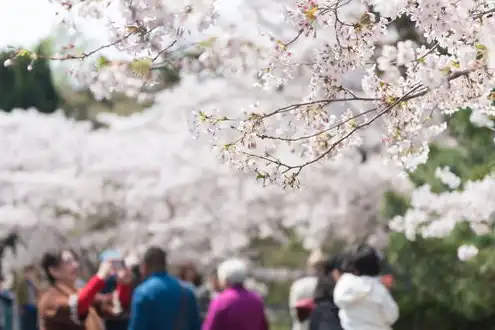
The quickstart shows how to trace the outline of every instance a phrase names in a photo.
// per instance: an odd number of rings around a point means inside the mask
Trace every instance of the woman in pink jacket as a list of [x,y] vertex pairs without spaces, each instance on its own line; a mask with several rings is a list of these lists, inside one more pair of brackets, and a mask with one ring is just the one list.
[[210,305],[208,311],[207,315],[201,330],[267,330],[269,328],[265,313],[265,306],[262,297],[256,293],[248,290],[244,287],[244,283],[247,277],[247,267],[245,263],[240,260],[235,259],[231,259],[222,263],[218,268],[218,278],[221,284],[224,287],[224,291],[217,295]]

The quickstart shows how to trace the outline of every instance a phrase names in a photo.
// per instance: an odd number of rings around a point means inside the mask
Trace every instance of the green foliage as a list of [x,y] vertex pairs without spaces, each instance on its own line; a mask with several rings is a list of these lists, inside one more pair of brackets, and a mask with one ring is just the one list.
[[[476,324],[481,325],[488,320],[495,321],[495,312],[492,308],[495,304],[495,258],[491,252],[495,245],[495,236],[478,236],[470,231],[467,225],[459,225],[450,236],[444,239],[432,238],[425,239],[419,238],[413,242],[405,240],[403,235],[397,234],[392,235],[388,253],[389,260],[397,274],[397,284],[394,295],[398,300],[401,310],[401,317],[395,329],[462,329],[470,330]],[[475,243],[481,250],[480,255],[472,261],[460,263],[457,259],[457,247],[463,243]],[[416,323],[416,327],[410,326]],[[483,329],[491,329],[484,326]]]
[[[457,226],[449,236],[444,238],[424,238],[418,237],[416,241],[408,241],[403,234],[392,234],[388,250],[389,261],[396,272],[397,282],[394,294],[400,306],[402,316],[394,329],[444,330],[495,329],[495,256],[492,252],[495,247],[495,239],[494,235],[480,236],[472,232],[466,222]],[[449,119],[449,133],[458,143],[456,147],[432,145],[429,161],[411,174],[412,181],[417,185],[429,184],[435,192],[447,191],[448,187],[435,177],[435,169],[440,166],[449,166],[453,172],[461,178],[462,182],[479,179],[495,170],[495,149],[492,141],[494,132],[487,128],[474,127],[469,120],[470,110],[461,110]],[[389,219],[396,215],[403,215],[409,204],[408,198],[389,192],[385,197],[385,201],[382,210],[384,218]],[[457,248],[463,244],[474,244],[480,251],[479,256],[468,262],[460,262],[457,257]]]
[[385,219],[391,219],[396,216],[400,215],[404,215],[406,211],[409,207],[409,203],[410,203],[408,198],[392,191],[385,193],[382,208],[382,214]]
[[161,68],[161,72],[163,76],[163,81],[165,85],[171,87],[179,83],[181,78],[180,75],[180,69],[173,67],[172,68],[168,67]]
[[292,285],[292,281],[277,281],[273,282],[267,283],[268,290],[268,294],[265,300],[265,304],[272,306],[287,306],[289,300],[289,296],[290,286]]
[[440,166],[449,166],[452,172],[459,176],[463,181],[480,179],[489,173],[493,172],[495,168],[495,149],[493,143],[494,132],[487,128],[482,128],[474,126],[469,120],[471,113],[470,109],[465,109],[459,111],[448,120],[449,134],[456,140],[458,145],[455,147],[447,147],[436,145],[430,146],[430,155],[427,163],[418,167],[418,169],[410,176],[412,181],[418,186],[428,183],[434,192],[441,192],[448,189],[435,176],[435,169]]
[[[7,52],[0,54],[0,109],[6,111],[10,111],[15,108],[27,108],[34,107],[44,113],[50,113],[58,109],[62,101],[57,92],[54,86],[48,60],[33,54],[45,55],[48,53],[47,46],[49,46],[45,43],[39,46],[34,53],[24,50],[19,51],[11,66],[6,67],[2,64],[12,56],[12,52]],[[28,70],[28,66],[32,67],[31,71]]]

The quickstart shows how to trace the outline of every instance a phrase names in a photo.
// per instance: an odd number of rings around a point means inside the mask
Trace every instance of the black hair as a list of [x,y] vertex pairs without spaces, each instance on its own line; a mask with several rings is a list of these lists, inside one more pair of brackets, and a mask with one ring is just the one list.
[[191,262],[186,262],[179,266],[179,278],[184,281],[187,281],[186,275],[188,271],[193,271],[194,275],[194,277],[192,280],[192,284],[196,287],[197,287],[201,286],[203,282],[203,278],[201,274],[199,273],[195,264]]
[[132,265],[130,269],[133,276],[133,282],[134,286],[136,286],[140,284],[142,280],[141,273],[140,274],[140,269],[139,265]]
[[42,258],[41,265],[42,268],[46,276],[46,277],[50,284],[54,284],[56,280],[52,275],[50,272],[50,268],[54,268],[59,267],[62,261],[62,252],[60,251],[52,251],[44,254]]
[[349,272],[359,276],[379,276],[381,271],[381,259],[378,254],[376,250],[372,247],[365,244],[361,244],[351,253],[344,271]]
[[158,247],[154,246],[156,247],[151,247],[147,249],[144,255],[143,261],[146,266],[151,269],[156,270],[165,270],[167,265],[167,263],[166,258],[167,260],[166,252],[162,249]]
[[54,284],[56,280],[50,272],[50,268],[55,268],[61,265],[62,261],[62,256],[63,252],[70,252],[76,260],[78,257],[74,250],[70,249],[61,249],[63,250],[46,252],[42,257],[41,266],[49,283]]
[[333,270],[336,270],[343,271],[345,262],[347,261],[347,254],[343,252],[337,254],[330,258],[329,259],[325,264],[324,269],[324,274],[326,275],[330,274]]
[[331,274],[335,270],[342,271],[346,258],[346,254],[342,253],[339,253],[329,259],[324,265],[324,272],[319,276],[315,290],[313,296],[314,302],[325,300],[331,300],[333,303],[333,293],[336,283]]

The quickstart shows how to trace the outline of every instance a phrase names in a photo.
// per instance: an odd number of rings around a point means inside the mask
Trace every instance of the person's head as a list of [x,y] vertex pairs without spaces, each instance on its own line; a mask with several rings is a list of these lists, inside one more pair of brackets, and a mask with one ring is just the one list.
[[134,266],[130,267],[130,270],[133,276],[133,285],[136,286],[140,284],[141,283],[142,275],[140,270],[140,266],[139,264],[137,265],[132,265]]
[[315,289],[313,297],[314,300],[333,299],[333,291],[336,283],[340,277],[343,271],[343,266],[345,259],[345,253],[339,253],[327,260],[325,264],[323,273],[319,276],[316,288]]
[[75,254],[70,250],[63,250],[59,252],[48,252],[43,256],[41,264],[43,270],[49,282],[52,284],[59,282],[70,286],[74,286],[79,274],[79,264]]
[[315,249],[310,255],[307,262],[307,265],[309,273],[315,275],[319,276],[319,275],[323,274],[326,263],[327,263],[327,259],[325,255],[321,250],[322,249]]
[[354,251],[350,253],[347,264],[346,271],[354,274],[360,276],[371,276],[375,277],[380,275],[381,267],[381,261],[379,256],[376,250],[368,245],[364,244],[357,247]]
[[143,259],[140,269],[142,277],[145,278],[153,273],[166,271],[167,267],[166,254],[164,250],[158,247],[151,247],[146,250]]
[[235,286],[242,286],[247,278],[248,272],[246,263],[241,260],[237,259],[229,259],[220,264],[218,268],[218,279],[220,284],[223,288]]
[[335,255],[328,260],[324,269],[324,274],[327,275],[331,276],[332,279],[336,282],[344,271],[344,266],[347,260],[347,256],[348,255],[343,252],[342,252]]
[[195,265],[191,262],[186,262],[179,267],[179,278],[183,281],[188,282],[196,286],[202,285],[201,284],[202,280],[200,275],[197,270]]

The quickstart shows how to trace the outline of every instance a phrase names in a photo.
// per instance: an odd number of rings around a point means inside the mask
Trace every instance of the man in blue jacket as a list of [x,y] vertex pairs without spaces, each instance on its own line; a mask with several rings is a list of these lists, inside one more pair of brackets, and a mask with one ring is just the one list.
[[151,247],[146,252],[141,267],[142,274],[145,279],[135,290],[133,296],[131,306],[131,316],[129,324],[129,330],[200,330],[201,325],[197,302],[194,292],[188,287],[180,283],[179,280],[167,273],[166,254],[162,249],[155,247]]

